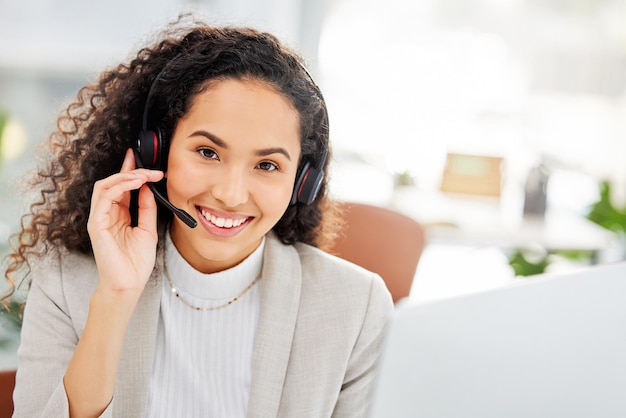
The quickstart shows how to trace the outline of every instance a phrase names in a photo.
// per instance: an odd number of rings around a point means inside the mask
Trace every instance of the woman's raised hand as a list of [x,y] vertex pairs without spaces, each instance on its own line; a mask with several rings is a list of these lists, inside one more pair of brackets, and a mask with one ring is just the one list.
[[[144,169],[136,169],[133,151],[128,149],[120,172],[95,183],[92,198],[90,215],[87,226],[93,249],[99,275],[98,290],[115,295],[133,295],[139,297],[155,265],[156,247],[158,239],[157,224],[157,207],[152,193],[145,183],[158,181],[163,178],[163,172]],[[138,225],[132,228],[129,208],[130,202],[130,191],[139,189]]]

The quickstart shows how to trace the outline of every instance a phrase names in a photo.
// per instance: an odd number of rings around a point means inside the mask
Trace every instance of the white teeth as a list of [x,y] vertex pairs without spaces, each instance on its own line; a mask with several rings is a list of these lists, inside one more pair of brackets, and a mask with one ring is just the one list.
[[215,216],[211,216],[211,221],[216,225],[220,227],[224,227],[225,223],[225,219],[223,218],[216,218]]
[[217,217],[214,215],[209,214],[203,210],[201,212],[204,217],[212,223],[219,227],[230,228],[239,226],[248,219],[247,218],[235,219]]

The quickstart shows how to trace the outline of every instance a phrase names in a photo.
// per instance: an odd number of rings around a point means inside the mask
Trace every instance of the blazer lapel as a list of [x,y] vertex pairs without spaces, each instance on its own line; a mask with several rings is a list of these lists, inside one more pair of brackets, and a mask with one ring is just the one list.
[[121,355],[113,404],[113,416],[130,416],[137,417],[146,416],[150,390],[150,384],[153,367],[158,319],[162,289],[161,270],[158,264],[150,280],[149,280],[134,312],[127,330],[123,349]]
[[247,416],[251,418],[258,417],[275,417],[278,412],[292,344],[300,300],[301,284],[301,268],[299,256],[294,247],[284,245],[269,233],[266,245],[262,281],[260,314],[258,328],[256,333],[252,363],[252,381]]

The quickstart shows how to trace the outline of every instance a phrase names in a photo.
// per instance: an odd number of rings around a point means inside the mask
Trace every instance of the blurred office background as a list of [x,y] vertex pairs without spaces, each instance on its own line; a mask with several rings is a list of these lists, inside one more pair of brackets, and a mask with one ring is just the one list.
[[[0,240],[4,254],[9,233],[16,231],[27,202],[27,186],[18,181],[35,166],[38,146],[46,139],[63,107],[70,103],[81,86],[94,80],[99,72],[127,58],[157,30],[185,10],[216,24],[251,25],[273,32],[303,53],[328,102],[335,155],[332,164],[332,192],[338,199],[364,202],[396,209],[422,222],[428,239],[414,283],[412,297],[424,300],[500,286],[520,278],[511,260],[520,255],[524,265],[547,260],[546,272],[577,268],[592,263],[607,263],[624,259],[623,240],[619,218],[614,232],[587,219],[593,204],[600,200],[600,184],[606,181],[610,188],[610,201],[621,217],[626,195],[626,0],[209,0],[110,0],[102,3],[76,0],[0,0],[0,150]],[[475,184],[492,185],[476,190]]]

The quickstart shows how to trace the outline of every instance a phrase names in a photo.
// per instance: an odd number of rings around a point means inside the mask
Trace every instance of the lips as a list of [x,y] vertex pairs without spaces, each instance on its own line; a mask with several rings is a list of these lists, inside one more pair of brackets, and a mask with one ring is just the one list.
[[210,213],[206,210],[200,207],[200,212],[203,217],[212,224],[218,227],[223,228],[233,228],[237,227],[241,225],[250,218],[246,216],[226,217],[221,217]]

